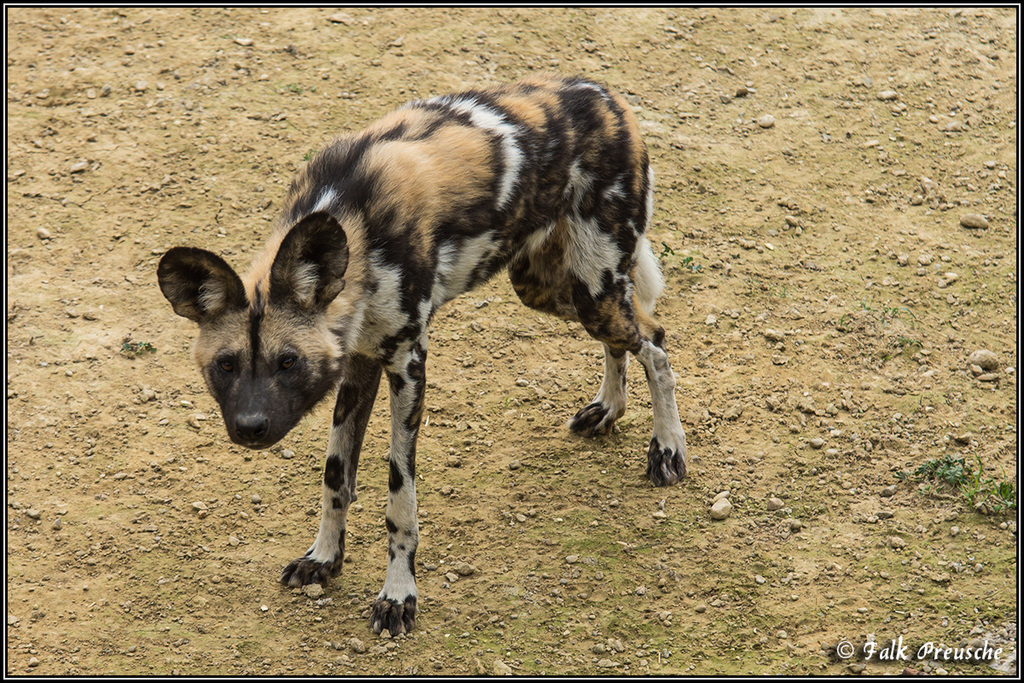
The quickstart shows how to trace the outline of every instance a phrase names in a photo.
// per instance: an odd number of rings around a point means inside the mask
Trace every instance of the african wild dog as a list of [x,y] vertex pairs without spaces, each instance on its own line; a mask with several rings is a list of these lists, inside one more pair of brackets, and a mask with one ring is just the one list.
[[412,102],[360,132],[331,142],[296,175],[268,245],[243,279],[216,254],[196,248],[176,247],[164,254],[158,267],[159,286],[178,314],[200,323],[194,357],[222,411],[229,436],[236,443],[253,449],[271,447],[334,388],[337,392],[323,480],[322,516],[318,535],[306,554],[285,566],[280,581],[291,586],[326,582],[342,570],[347,512],[356,495],[356,463],[383,370],[389,380],[392,432],[387,510],[389,558],[384,585],[372,608],[371,628],[399,634],[413,627],[417,604],[414,559],[418,538],[414,467],[416,440],[423,408],[428,322],[440,306],[507,267],[515,291],[527,306],[578,322],[605,348],[604,378],[596,397],[569,422],[571,430],[585,435],[606,434],[625,410],[628,351],[643,365],[652,397],[654,422],[646,475],[657,485],[673,485],[686,474],[685,438],[676,407],[675,382],[663,344],[665,331],[649,316],[664,284],[645,232],[652,212],[652,175],[636,119],[622,97],[589,80],[534,77],[511,85]]

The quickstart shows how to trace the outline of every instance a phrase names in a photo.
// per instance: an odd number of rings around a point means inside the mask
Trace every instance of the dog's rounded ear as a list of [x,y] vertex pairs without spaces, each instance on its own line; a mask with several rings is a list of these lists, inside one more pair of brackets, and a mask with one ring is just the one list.
[[219,256],[206,250],[188,247],[176,247],[167,251],[161,259],[157,271],[159,286],[177,314],[199,323],[204,323],[229,311],[246,307],[246,297],[243,283],[233,269]]
[[282,242],[271,268],[269,297],[271,301],[293,303],[306,310],[318,310],[328,306],[345,287],[344,275],[348,266],[349,254],[346,234],[336,219],[326,212],[317,212],[309,215],[292,227]]

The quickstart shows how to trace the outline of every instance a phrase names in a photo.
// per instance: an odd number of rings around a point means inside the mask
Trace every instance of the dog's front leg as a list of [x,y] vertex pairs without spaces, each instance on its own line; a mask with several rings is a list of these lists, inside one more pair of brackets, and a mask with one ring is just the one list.
[[294,587],[315,583],[326,585],[329,579],[341,572],[344,556],[347,515],[350,503],[356,499],[356,472],[364,435],[380,382],[382,367],[378,361],[362,356],[350,356],[345,359],[345,365],[337,397],[329,440],[324,473],[321,521],[318,534],[313,544],[304,556],[293,561],[284,569],[280,578],[281,582]]
[[426,334],[420,340],[400,347],[386,369],[390,385],[392,436],[390,453],[389,492],[386,513],[386,524],[388,531],[388,563],[385,583],[372,609],[371,626],[375,634],[387,629],[393,636],[409,631],[414,626],[417,607],[417,594],[415,582],[415,555],[419,539],[415,482],[415,456],[416,444],[424,402],[426,349]]

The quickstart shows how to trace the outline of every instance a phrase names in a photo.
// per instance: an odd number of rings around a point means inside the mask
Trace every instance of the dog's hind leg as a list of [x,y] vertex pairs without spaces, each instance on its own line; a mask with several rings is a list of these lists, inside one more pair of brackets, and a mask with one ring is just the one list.
[[626,373],[629,357],[625,350],[612,347],[604,343],[604,376],[599,390],[593,401],[579,411],[569,422],[569,428],[574,432],[587,436],[606,434],[610,432],[616,420],[622,416],[625,411],[627,395],[626,390]]

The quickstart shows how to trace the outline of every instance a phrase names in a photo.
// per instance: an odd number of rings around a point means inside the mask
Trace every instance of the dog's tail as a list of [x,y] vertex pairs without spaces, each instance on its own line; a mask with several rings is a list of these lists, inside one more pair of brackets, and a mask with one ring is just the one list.
[[646,236],[642,236],[638,239],[635,249],[636,260],[633,273],[634,291],[637,301],[644,312],[648,315],[652,314],[656,301],[664,289],[664,281],[657,258],[653,252],[652,246]]

